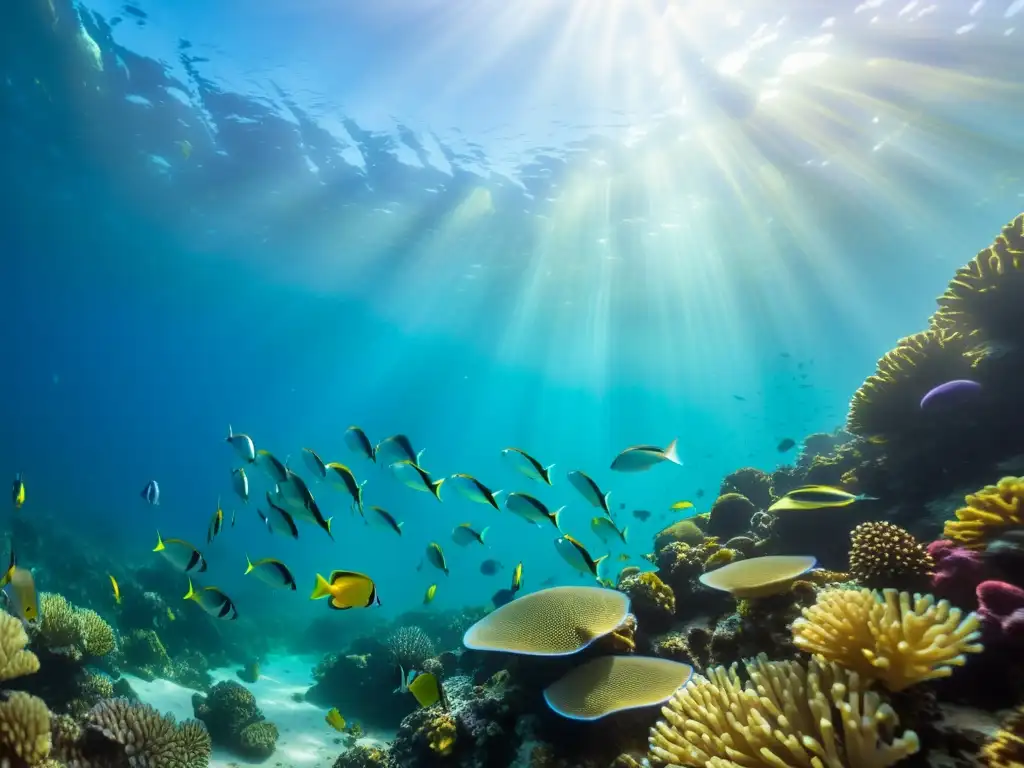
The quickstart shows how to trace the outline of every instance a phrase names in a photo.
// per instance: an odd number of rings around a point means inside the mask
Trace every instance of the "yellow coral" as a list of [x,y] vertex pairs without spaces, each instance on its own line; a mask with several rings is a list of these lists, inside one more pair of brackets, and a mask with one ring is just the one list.
[[979,762],[988,768],[1019,768],[1024,765],[1024,707],[1018,707],[1001,725],[999,730],[982,748],[979,755]]
[[912,730],[889,742],[899,722],[896,714],[860,676],[829,662],[813,660],[807,668],[797,661],[770,661],[763,655],[745,663],[751,680],[744,687],[734,666],[709,668],[707,678],[697,676],[677,691],[662,712],[664,718],[650,730],[650,760],[674,766],[698,765],[710,768],[885,768],[919,751],[919,740]]
[[1024,477],[1004,477],[995,485],[989,485],[965,497],[966,506],[956,509],[956,520],[946,522],[943,533],[944,537],[972,549],[982,549],[989,540],[1010,526],[1021,526],[1024,522],[1024,510],[1020,509],[1024,501]]
[[86,654],[97,657],[106,655],[114,650],[116,642],[113,629],[98,613],[89,609],[78,609],[76,613],[80,621],[82,628],[84,650]]
[[35,673],[39,670],[39,662],[34,653],[24,649],[28,642],[28,638],[21,621],[4,612],[0,612],[0,680],[8,680],[13,678]]
[[698,545],[706,538],[702,529],[690,519],[685,519],[672,524],[658,532],[655,537],[655,551],[659,550],[674,542],[681,542],[694,546]]
[[0,750],[5,756],[12,755],[21,759],[25,765],[34,765],[45,759],[49,755],[51,747],[50,714],[45,702],[35,696],[22,692],[13,692],[0,705]]
[[642,615],[671,617],[675,613],[676,605],[676,599],[672,588],[665,584],[655,572],[643,572],[630,575],[620,579],[617,588],[629,597],[633,611]]
[[969,263],[957,271],[944,294],[938,300],[939,308],[931,319],[932,326],[943,331],[970,339],[975,342],[985,340],[1002,340],[1009,336],[1018,338],[1024,323],[1024,308],[1021,301],[1021,289],[1024,285],[1024,212],[1005,226],[992,244],[978,253]]
[[714,553],[704,561],[703,568],[705,572],[710,571],[734,561],[741,555],[737,550],[728,548],[722,548]]
[[803,610],[803,617],[796,620],[792,627],[794,643],[800,649],[837,663],[869,679],[880,680],[890,691],[899,691],[922,681],[946,677],[952,674],[952,667],[964,665],[966,653],[980,652],[978,617],[972,613],[962,618],[962,612],[943,600],[938,602],[930,595],[913,595],[888,588],[881,594],[866,589],[854,590],[830,589],[820,593],[815,604]]
[[431,750],[441,756],[450,755],[454,748],[456,741],[456,722],[450,714],[445,712],[433,716],[426,725],[426,732],[428,744]]
[[59,593],[44,593],[39,595],[40,615],[39,633],[43,644],[49,649],[79,649],[83,641],[83,628],[79,617],[71,603]]

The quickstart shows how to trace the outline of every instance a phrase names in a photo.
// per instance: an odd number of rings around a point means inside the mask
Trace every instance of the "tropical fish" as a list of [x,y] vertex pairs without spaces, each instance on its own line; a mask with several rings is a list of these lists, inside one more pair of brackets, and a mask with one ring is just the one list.
[[316,580],[316,585],[310,599],[315,600],[330,596],[329,607],[339,610],[368,607],[381,604],[373,580],[364,574],[355,572],[338,570],[331,573],[329,580],[317,573]]
[[325,464],[316,452],[309,448],[303,448],[303,458],[307,466],[314,475],[319,479],[326,479],[327,475],[327,468]]
[[237,609],[230,597],[216,587],[210,586],[201,588],[197,592],[189,577],[188,584],[188,590],[183,599],[195,602],[207,613],[215,618],[226,620],[235,620],[238,616]]
[[140,495],[146,502],[154,506],[159,505],[160,493],[159,486],[156,480],[149,481],[141,492]]
[[256,453],[253,441],[247,434],[237,434],[233,432],[231,425],[229,425],[229,431],[228,435],[225,439],[231,446],[240,458],[249,463],[255,462],[256,458]]
[[235,527],[236,519],[236,510],[233,509],[231,515],[230,527]]
[[785,438],[781,440],[777,446],[777,450],[779,453],[783,453],[787,452],[793,448],[796,444],[795,440],[791,438]]
[[567,534],[555,540],[556,549],[566,562],[581,573],[593,575],[595,579],[599,577],[599,566],[606,556],[595,559],[590,555],[584,545],[570,535]]
[[450,479],[457,492],[469,500],[479,503],[488,504],[494,508],[501,510],[496,497],[503,492],[499,490],[493,492],[478,480],[470,475],[462,473],[453,474]]
[[27,569],[16,566],[11,577],[10,583],[13,599],[10,606],[16,616],[26,622],[35,622],[39,616],[38,598],[32,573]]
[[513,447],[502,449],[502,455],[508,457],[513,463],[516,469],[526,476],[544,483],[552,486],[551,474],[554,464],[545,467],[533,457],[521,449]]
[[176,621],[176,616],[173,610],[169,606],[166,611],[166,614],[169,621]]
[[297,539],[299,535],[297,527],[292,515],[274,502],[268,490],[267,497],[269,509],[266,513],[258,509],[258,514],[272,534],[277,534]]
[[185,160],[189,159],[192,153],[193,148],[191,144],[188,140],[179,140],[174,142],[178,147],[182,155]]
[[560,530],[560,514],[565,509],[564,505],[553,513],[539,500],[527,494],[517,492],[513,492],[506,497],[505,506],[510,511],[531,523],[537,525],[546,520]]
[[376,446],[375,453],[376,456],[389,455],[395,460],[400,461],[408,461],[413,464],[419,466],[420,459],[425,450],[415,452],[408,437],[402,434],[398,434],[384,439]]
[[498,560],[492,559],[485,559],[480,566],[480,572],[484,575],[495,575],[503,566]]
[[513,572],[513,577],[511,587],[511,591],[514,593],[518,592],[521,588],[522,583],[523,563],[520,561],[515,568]]
[[0,589],[4,588],[10,583],[16,567],[16,555],[12,540],[11,550],[8,568],[0,579]]
[[415,676],[411,683],[408,684],[408,691],[415,697],[421,708],[427,708],[432,706],[442,700],[442,692],[440,684],[436,677],[430,673],[422,673]]
[[682,511],[694,508],[695,505],[689,501],[680,501],[671,505],[670,510],[677,511]]
[[213,515],[208,527],[207,543],[209,544],[213,542],[214,538],[220,533],[223,525],[223,513],[221,506],[220,498],[218,498],[217,508]]
[[269,451],[261,448],[256,454],[256,462],[275,483],[284,483],[288,480],[289,474],[286,464],[281,462]]
[[328,473],[329,478],[337,485],[341,486],[351,496],[353,503],[361,515],[364,515],[362,489],[366,482],[365,479],[362,484],[357,482],[351,470],[346,466],[339,463],[333,462],[326,465],[325,469]]
[[874,500],[878,498],[864,495],[855,495],[841,489],[824,485],[808,485],[790,491],[769,507],[767,511],[772,512],[795,510],[807,510],[843,507],[859,501]]
[[429,563],[438,569],[442,571],[448,576],[449,572],[443,551],[439,544],[435,542],[431,542],[426,549],[426,557]]
[[406,672],[403,665],[399,664],[400,679],[399,686],[392,692],[402,694],[409,692],[409,686],[417,674],[413,668]]
[[635,518],[643,522],[650,518],[652,513],[648,510],[638,509],[640,510],[635,510],[631,513]]
[[313,523],[321,527],[333,539],[331,531],[331,518],[324,518],[320,509],[304,480],[289,469],[287,478],[285,482],[278,484],[278,494],[286,503],[293,516]]
[[621,540],[623,544],[627,543],[628,528],[619,529],[610,518],[600,516],[594,516],[591,521],[591,530],[606,544],[610,544],[617,538]]
[[203,572],[207,571],[207,563],[204,557],[194,546],[183,540],[174,538],[163,540],[157,531],[158,539],[157,544],[153,551],[158,552],[177,569],[184,572],[194,571]]
[[264,558],[253,563],[246,554],[247,566],[245,574],[253,573],[262,581],[272,587],[296,590],[297,586],[293,576],[285,564],[278,560],[271,558]]
[[256,683],[260,678],[260,665],[256,660],[248,663],[240,670],[236,670],[236,675],[245,682],[252,684]]
[[626,472],[632,472],[645,471],[662,462],[670,462],[681,466],[682,462],[677,453],[677,440],[673,439],[667,447],[663,449],[657,446],[649,445],[632,446],[622,451],[613,461],[610,468],[615,471]]
[[403,523],[397,521],[389,512],[378,506],[370,506],[370,514],[367,518],[368,523],[376,527],[390,530],[401,536]]
[[440,489],[445,480],[444,478],[434,481],[422,467],[408,460],[391,463],[390,468],[397,479],[407,486],[415,490],[432,493],[437,500],[441,501]]
[[357,426],[350,426],[344,434],[344,440],[346,444],[351,451],[371,460],[376,462],[376,450],[363,430]]
[[457,544],[461,546],[466,546],[475,542],[483,545],[485,542],[485,536],[489,529],[487,526],[478,532],[472,527],[471,523],[463,523],[456,526],[452,532],[452,540]]
[[24,504],[26,497],[26,493],[25,484],[22,477],[22,473],[17,473],[13,482],[12,491],[12,502],[15,508],[16,509],[20,509]]
[[[115,604],[121,604],[121,596],[119,586],[117,581],[113,575],[108,575],[112,586],[113,595],[115,600]],[[13,569],[13,562],[12,564],[12,571]]]
[[232,471],[232,478],[233,488],[238,496],[242,499],[244,503],[248,503],[249,497],[249,483],[248,478],[243,467]]
[[334,729],[340,732],[344,732],[346,727],[346,721],[337,708],[332,708],[327,713],[325,717],[325,722]]
[[568,473],[567,477],[571,485],[593,506],[600,509],[607,515],[611,515],[609,507],[609,499],[612,492],[603,493],[595,481],[582,471],[576,470]]
[[499,608],[515,599],[515,591],[505,588],[498,590],[492,595],[491,601],[495,608]]
[[437,584],[431,584],[426,590],[423,602],[424,605],[428,604],[432,602],[436,594],[437,588]]

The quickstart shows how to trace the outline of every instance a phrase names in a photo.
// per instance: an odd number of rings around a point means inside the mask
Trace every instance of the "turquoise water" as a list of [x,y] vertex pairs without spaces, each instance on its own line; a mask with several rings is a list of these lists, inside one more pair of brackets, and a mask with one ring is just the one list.
[[[690,498],[706,509],[724,475],[745,464],[770,469],[784,461],[778,441],[841,427],[850,395],[898,337],[915,332],[952,274],[1022,208],[1019,2],[910,7],[876,1],[823,14],[808,3],[783,3],[770,12],[746,2],[713,13],[685,3],[524,3],[513,13],[498,3],[384,2],[366,11],[329,3],[182,3],[178,6],[25,2],[9,6],[2,41],[2,330],[7,355],[0,465],[27,478],[26,514],[44,515],[127,563],[149,562],[157,531],[201,544],[219,496],[238,520],[209,547],[206,580],[232,594],[241,613],[306,618],[328,611],[307,599],[315,573],[348,568],[373,575],[387,616],[418,607],[428,584],[439,583],[435,606],[485,604],[523,560],[525,590],[582,579],[553,550],[554,533],[442,490],[442,504],[346,451],[341,434],[357,423],[375,440],[407,433],[435,477],[468,471],[493,488],[534,492],[553,508],[567,504],[563,527],[601,555],[588,523],[595,512],[565,481],[565,471],[583,469],[608,491],[636,555],[646,553],[672,502]],[[367,497],[405,522],[402,538],[366,528],[337,489],[313,489],[334,524],[335,542],[306,524],[297,543],[267,536],[255,512],[268,484],[257,470],[248,506],[232,498],[228,423],[300,470],[302,447],[353,466]],[[634,475],[611,473],[609,463],[625,446],[675,439],[684,463]],[[297,593],[272,593],[243,574],[246,555],[283,559],[300,582]],[[516,473],[499,452],[511,444],[557,466],[550,490]],[[490,527],[486,548],[456,548],[449,533],[461,521]],[[444,546],[452,576],[419,566],[432,539]],[[147,507],[138,493],[153,478],[162,486],[161,506]],[[506,568],[491,578],[477,569],[487,556]],[[334,616],[342,629],[366,620],[353,612]],[[635,508],[655,511],[646,523],[630,515]]]

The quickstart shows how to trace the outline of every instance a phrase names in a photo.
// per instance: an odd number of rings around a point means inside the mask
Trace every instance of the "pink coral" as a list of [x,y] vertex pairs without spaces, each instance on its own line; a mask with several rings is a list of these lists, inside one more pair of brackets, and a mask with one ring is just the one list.
[[938,597],[946,599],[955,605],[965,610],[974,610],[977,606],[976,588],[988,577],[988,569],[980,552],[965,548],[947,540],[937,540],[928,545],[927,550],[935,562],[935,566],[931,580],[932,593]]
[[982,624],[983,635],[986,643],[998,643],[1018,647],[1024,647],[1024,589],[1001,581],[987,580],[978,585],[976,591],[979,607],[978,614]]

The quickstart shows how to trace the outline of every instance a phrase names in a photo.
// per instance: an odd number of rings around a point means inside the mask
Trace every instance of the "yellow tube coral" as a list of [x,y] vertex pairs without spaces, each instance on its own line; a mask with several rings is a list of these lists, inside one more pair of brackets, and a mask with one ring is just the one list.
[[649,741],[649,759],[671,766],[703,766],[713,768],[885,768],[919,751],[919,740],[912,730],[889,742],[885,739],[896,730],[899,721],[893,709],[867,688],[867,681],[835,664],[813,660],[807,668],[797,661],[769,662],[763,654],[745,664],[751,680],[744,686],[735,668],[710,667],[707,678],[696,676],[685,686],[679,689],[662,711],[664,718],[652,728]]
[[831,589],[818,594],[817,603],[803,610],[803,616],[792,624],[794,643],[800,649],[837,663],[869,680],[878,680],[891,691],[899,691],[922,681],[946,677],[952,674],[952,668],[965,664],[965,654],[981,652],[978,617],[972,613],[962,618],[962,612],[944,600],[938,602],[930,595],[914,595],[889,589],[880,594],[866,589],[858,590]]
[[1024,477],[1004,477],[995,485],[986,486],[975,493],[965,497],[966,506],[956,509],[956,520],[946,522],[942,536],[971,549],[983,549],[987,542],[1007,530],[1007,526],[1024,526],[1024,511],[1021,507],[1024,502]]

